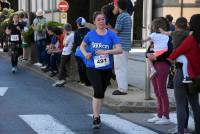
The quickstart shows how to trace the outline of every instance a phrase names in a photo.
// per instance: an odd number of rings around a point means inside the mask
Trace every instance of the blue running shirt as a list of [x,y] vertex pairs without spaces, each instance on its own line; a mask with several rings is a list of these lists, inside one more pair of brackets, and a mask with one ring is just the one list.
[[86,51],[93,54],[90,60],[86,60],[86,66],[90,68],[94,68],[102,70],[104,69],[108,69],[112,68],[113,62],[113,56],[111,55],[97,55],[96,52],[98,50],[109,50],[113,49],[113,48],[116,44],[120,44],[120,41],[116,34],[110,30],[107,30],[107,33],[104,35],[98,35],[96,31],[97,30],[92,30],[87,34],[83,40],[87,45],[86,47]]

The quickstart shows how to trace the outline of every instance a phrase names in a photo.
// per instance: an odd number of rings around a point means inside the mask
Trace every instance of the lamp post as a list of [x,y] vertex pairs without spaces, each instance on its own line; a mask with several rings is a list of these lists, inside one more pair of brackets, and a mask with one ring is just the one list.
[[183,5],[183,0],[181,0],[181,11],[180,16],[183,17],[183,9],[184,3]]
[[54,4],[53,1],[55,0],[51,0],[51,19],[53,22],[54,17],[53,6],[54,8]]
[[27,2],[27,10],[28,14],[29,24],[31,24],[31,12],[30,14],[31,10],[31,1],[29,0],[27,0],[28,4]]
[[[143,32],[142,36],[143,34],[143,39],[147,37],[150,33],[151,32],[149,26],[151,26],[152,18],[152,0],[144,0],[143,3]],[[150,86],[149,73],[148,74],[149,70],[149,67],[147,63],[147,62],[146,60],[145,76],[145,99],[148,100],[152,99],[151,96],[151,90]]]

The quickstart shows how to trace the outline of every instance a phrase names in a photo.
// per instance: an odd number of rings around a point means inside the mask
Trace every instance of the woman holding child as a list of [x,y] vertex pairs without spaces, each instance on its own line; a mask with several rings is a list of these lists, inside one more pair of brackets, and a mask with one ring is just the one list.
[[[176,72],[174,78],[174,84],[176,104],[177,110],[178,134],[184,134],[185,130],[185,125],[187,121],[187,112],[185,108],[189,102],[192,108],[194,117],[195,126],[195,130],[194,134],[199,134],[200,132],[200,110],[199,97],[198,93],[194,94],[189,94],[189,90],[187,84],[183,83],[182,81],[183,77],[182,64],[177,64],[176,67]],[[179,56],[184,54],[188,61],[188,72],[191,79],[195,78],[195,77],[200,75],[200,24],[200,14],[196,14],[191,17],[190,22],[190,31],[192,31],[192,35],[187,36],[186,38],[181,44],[178,48],[174,49],[173,53],[168,57],[172,60],[176,59]]]
[[157,114],[156,116],[152,118],[147,120],[148,122],[158,124],[168,124],[170,123],[169,118],[169,103],[167,91],[166,87],[166,83],[169,71],[170,65],[167,59],[170,53],[169,44],[170,40],[168,36],[159,32],[159,28],[162,28],[166,30],[170,30],[169,29],[168,21],[163,18],[158,18],[153,21],[152,26],[152,33],[148,39],[144,40],[145,41],[151,41],[153,42],[153,46],[152,51],[147,52],[148,63],[150,63],[150,78],[152,82],[154,88],[154,92],[157,100]]

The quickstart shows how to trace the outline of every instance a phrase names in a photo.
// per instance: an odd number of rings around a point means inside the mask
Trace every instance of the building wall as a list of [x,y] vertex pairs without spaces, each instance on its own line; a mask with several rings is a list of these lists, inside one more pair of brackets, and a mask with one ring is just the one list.
[[[155,18],[156,17],[160,17],[168,15],[166,14],[171,14],[174,18],[173,22],[174,21],[175,22],[177,18],[181,16],[181,0],[175,1],[177,0],[160,0],[163,1],[163,3],[159,5],[158,3],[159,0],[155,0],[158,2],[156,3],[154,4],[158,6],[154,6],[153,13]],[[189,20],[193,14],[195,14],[200,13],[200,6],[198,2],[198,0],[183,0],[183,4],[184,2],[182,9],[183,7],[183,17],[185,17]]]
[[[61,14],[57,11],[57,3],[61,0],[30,0],[31,4],[30,2],[31,8],[31,12],[35,12],[39,9],[41,9],[45,11],[45,17],[48,19],[46,20],[51,20],[60,21],[59,15]],[[22,9],[26,11],[28,10],[28,1],[26,0],[19,0],[18,5],[19,9]],[[53,16],[52,14],[53,12]]]
[[[93,11],[95,11],[100,10],[100,9],[103,5],[108,3],[112,1],[113,0],[65,0],[68,2],[69,6],[68,15],[68,22],[72,24],[75,29],[76,25],[74,24],[76,19],[81,16],[85,18],[86,18],[87,21],[92,22],[92,17]],[[31,2],[31,10],[32,12],[36,12],[38,9],[42,9],[46,12],[45,17],[49,20],[59,21],[60,23],[60,16],[59,18],[60,12],[57,11],[57,5],[60,0],[30,0]],[[18,3],[19,9],[22,9],[26,11],[28,10],[27,7],[28,7],[28,0],[19,0],[19,5]],[[23,4],[26,3],[27,3],[27,4]],[[53,12],[53,16],[52,14]]]
[[[188,4],[189,2],[189,4],[194,3],[192,4],[196,3],[196,0],[184,0],[183,2],[184,4]],[[179,3],[181,3],[181,0],[179,0]]]

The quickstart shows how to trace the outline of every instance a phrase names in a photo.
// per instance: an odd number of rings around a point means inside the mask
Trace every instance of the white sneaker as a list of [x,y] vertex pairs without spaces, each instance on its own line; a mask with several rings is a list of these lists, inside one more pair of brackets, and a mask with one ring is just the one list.
[[48,67],[44,65],[44,66],[39,67],[42,69],[46,69]]
[[59,80],[53,84],[51,85],[55,87],[58,86],[63,86],[65,84],[65,80]]
[[54,87],[56,87],[59,81],[57,81],[51,85]]
[[11,72],[14,73],[15,73],[15,67],[12,67]]
[[16,73],[17,70],[17,67],[14,67]]
[[83,85],[81,86],[86,85],[82,82],[78,82],[78,84]]
[[33,64],[36,66],[37,66],[41,67],[42,65],[42,64],[38,62],[38,63]]
[[154,123],[160,125],[170,124],[171,123],[169,119],[168,120],[165,116],[162,116],[162,118]]
[[155,122],[160,120],[161,118],[157,116],[156,116],[152,118],[147,120],[147,122],[151,123],[155,123]]

